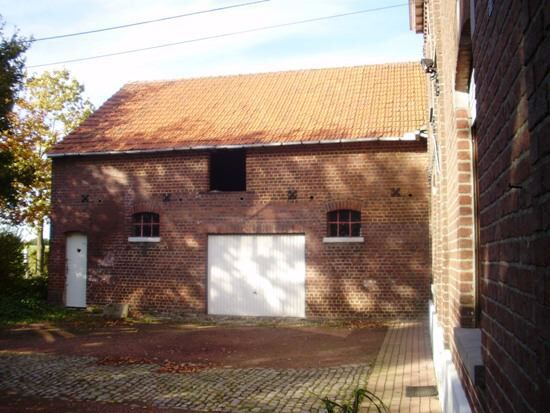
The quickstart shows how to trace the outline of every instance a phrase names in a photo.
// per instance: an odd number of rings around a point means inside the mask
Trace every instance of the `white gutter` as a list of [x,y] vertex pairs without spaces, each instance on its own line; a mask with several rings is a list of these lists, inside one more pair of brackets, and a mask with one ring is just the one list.
[[418,132],[405,133],[402,137],[381,137],[367,138],[345,139],[339,139],[312,141],[299,141],[253,144],[231,145],[208,145],[186,146],[159,149],[141,150],[111,151],[104,151],[80,153],[79,152],[54,154],[47,154],[47,158],[55,158],[73,156],[115,155],[124,154],[138,154],[159,153],[181,151],[211,150],[218,149],[233,149],[256,148],[283,146],[305,145],[312,144],[339,144],[365,142],[384,141],[414,141],[418,139]]

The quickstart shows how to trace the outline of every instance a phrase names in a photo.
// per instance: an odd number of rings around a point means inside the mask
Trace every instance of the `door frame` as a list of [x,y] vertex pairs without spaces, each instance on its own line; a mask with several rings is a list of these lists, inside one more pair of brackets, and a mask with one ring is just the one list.
[[[65,271],[64,294],[64,303],[65,307],[76,308],[86,308],[87,304],[87,299],[88,263],[88,239],[87,234],[79,231],[72,232],[66,233],[65,238]],[[70,280],[69,273],[69,251],[68,251],[70,239],[75,236],[80,236],[84,238],[84,249],[83,269],[84,275],[83,290],[83,298],[84,302],[83,305],[68,305],[69,297],[69,284]]]

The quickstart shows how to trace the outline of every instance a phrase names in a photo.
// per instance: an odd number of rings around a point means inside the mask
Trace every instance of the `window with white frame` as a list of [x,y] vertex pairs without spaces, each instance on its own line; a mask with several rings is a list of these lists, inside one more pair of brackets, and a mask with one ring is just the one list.
[[327,212],[327,237],[357,237],[361,236],[361,214],[359,211],[344,209]]
[[155,242],[160,241],[160,219],[159,214],[151,212],[140,212],[132,215],[132,225],[131,236],[127,239],[131,242]]

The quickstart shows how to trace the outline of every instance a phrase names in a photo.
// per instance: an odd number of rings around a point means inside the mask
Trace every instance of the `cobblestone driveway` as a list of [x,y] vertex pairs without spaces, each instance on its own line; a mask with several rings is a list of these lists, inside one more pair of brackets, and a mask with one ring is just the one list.
[[347,399],[356,387],[365,385],[369,368],[368,364],[359,364],[335,367],[299,369],[241,368],[215,368],[194,373],[180,374],[157,372],[158,366],[145,364],[118,366],[97,365],[95,357],[54,356],[41,354],[27,354],[2,351],[0,355],[0,393],[12,392],[22,395],[39,397],[143,404],[200,411],[245,412],[321,412],[320,400],[312,393],[333,399]]

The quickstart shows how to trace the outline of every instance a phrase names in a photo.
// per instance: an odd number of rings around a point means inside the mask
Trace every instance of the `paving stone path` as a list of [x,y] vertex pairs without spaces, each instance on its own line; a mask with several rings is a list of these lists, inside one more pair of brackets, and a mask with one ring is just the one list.
[[348,399],[355,388],[365,385],[370,365],[360,364],[327,368],[304,369],[236,368],[215,368],[193,373],[179,374],[157,372],[158,366],[146,364],[115,366],[98,365],[95,357],[56,356],[33,353],[19,353],[0,351],[0,391],[45,398],[56,398],[76,400],[91,400],[187,409],[195,411],[250,412],[323,412],[319,399],[315,394],[341,400]]
[[[414,397],[407,397],[407,386],[433,386],[437,385],[432,357],[429,333],[429,328],[427,320],[414,322],[404,322],[392,326],[387,333],[369,379],[368,388],[381,398],[388,407],[391,412],[424,413],[441,413],[439,400],[437,396]],[[376,411],[372,407],[365,412],[372,413]]]

